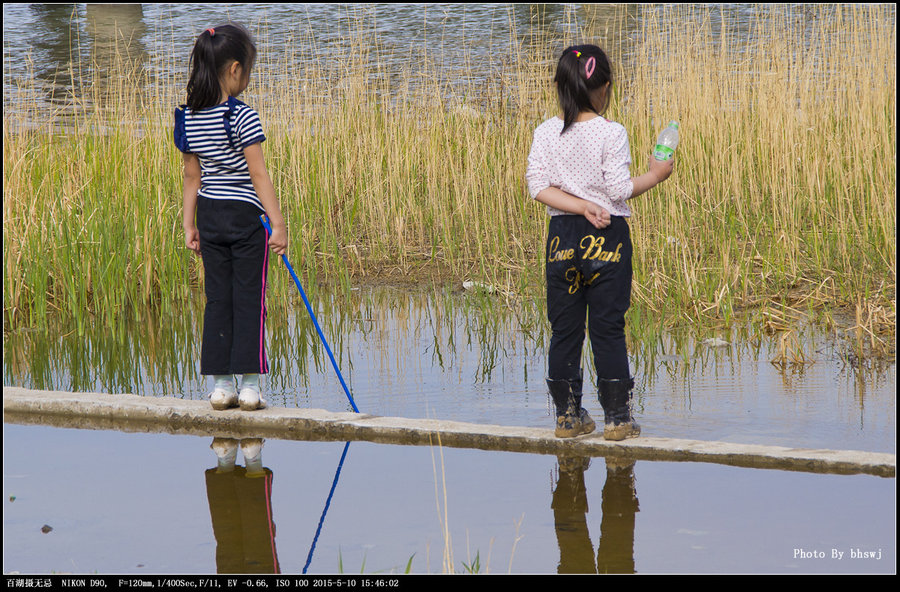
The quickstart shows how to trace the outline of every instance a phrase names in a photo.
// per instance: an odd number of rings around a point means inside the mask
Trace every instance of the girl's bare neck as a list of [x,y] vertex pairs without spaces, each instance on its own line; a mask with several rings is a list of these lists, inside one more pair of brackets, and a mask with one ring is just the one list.
[[[574,121],[577,122],[584,122],[592,120],[600,116],[596,113],[591,111],[581,111],[576,117]],[[559,118],[564,120],[564,114],[560,112]]]

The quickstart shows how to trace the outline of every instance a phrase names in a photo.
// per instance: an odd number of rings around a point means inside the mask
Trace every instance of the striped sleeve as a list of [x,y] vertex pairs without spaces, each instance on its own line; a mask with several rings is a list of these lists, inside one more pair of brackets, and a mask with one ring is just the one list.
[[174,123],[173,136],[175,145],[182,153],[189,154],[190,152],[185,123],[185,114],[184,107],[176,108],[174,114]]
[[262,142],[266,140],[262,127],[258,113],[253,109],[245,106],[236,114],[234,126],[235,140],[235,148],[242,149],[253,144]]

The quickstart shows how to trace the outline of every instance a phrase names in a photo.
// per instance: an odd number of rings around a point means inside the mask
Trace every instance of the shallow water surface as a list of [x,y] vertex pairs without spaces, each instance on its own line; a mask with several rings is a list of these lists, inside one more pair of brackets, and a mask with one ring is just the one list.
[[[632,466],[609,460],[367,443],[266,441],[262,456],[266,476],[249,479],[244,468],[219,473],[210,438],[4,424],[4,572],[143,573],[172,574],[278,570],[284,573],[403,573],[409,564],[412,573],[546,573],[594,571],[653,573],[892,573],[895,568],[895,480],[861,475],[825,475],[688,463],[638,462]],[[842,338],[813,329],[796,332],[809,364],[776,366],[779,339],[736,329],[731,333],[659,333],[637,323],[629,332],[630,359],[637,381],[635,413],[646,435],[789,446],[893,452],[895,448],[895,366],[849,364]],[[346,300],[315,296],[314,307],[360,411],[371,414],[551,428],[545,385],[547,327],[528,301],[507,306],[501,299],[452,290],[416,291],[354,289]],[[208,386],[197,374],[199,315],[186,310],[179,318],[146,318],[112,328],[96,327],[81,336],[70,329],[18,330],[4,335],[4,385],[202,399]],[[272,372],[262,384],[272,405],[348,412],[349,405],[303,308],[270,311],[268,343]],[[589,390],[585,404],[598,419],[603,414]]]
[[[779,357],[780,336],[735,329],[729,334],[709,330],[656,334],[646,320],[628,325],[630,363],[636,379],[635,413],[645,435],[788,446],[894,452],[896,435],[895,395],[896,365],[892,362],[868,368],[848,363],[843,338],[811,327],[795,330],[808,363],[784,366],[771,363]],[[548,328],[541,309],[532,303],[445,289],[417,291],[375,287],[353,289],[345,299],[320,296],[311,301],[359,411],[375,415],[548,428],[553,425],[545,381]],[[82,336],[67,326],[4,333],[4,384],[38,389],[160,395],[202,400],[211,385],[198,374],[201,313],[188,310],[178,317],[151,317],[112,328],[96,326]],[[265,395],[274,406],[350,411],[351,407],[302,304],[299,308],[270,310],[268,322],[268,345],[271,373],[262,381]],[[603,417],[592,382],[589,346],[586,341],[584,365],[586,392],[584,404],[594,416]]]
[[[73,91],[78,95],[80,79],[113,80],[119,75],[111,54],[127,56],[163,85],[185,86],[189,52],[200,31],[232,20],[248,26],[263,50],[255,69],[285,85],[306,92],[302,81],[280,78],[283,63],[299,61],[306,69],[327,66],[330,56],[348,55],[348,46],[365,47],[351,57],[364,63],[371,72],[389,71],[389,86],[416,85],[416,77],[405,70],[421,60],[407,60],[408,55],[427,57],[433,65],[429,78],[437,71],[458,96],[476,93],[486,80],[496,79],[505,62],[536,44],[552,44],[554,54],[586,35],[622,64],[630,60],[645,19],[660,19],[660,33],[684,27],[686,19],[699,28],[704,20],[711,32],[697,42],[749,44],[758,33],[754,24],[760,19],[781,18],[808,32],[820,26],[819,19],[850,10],[849,5],[827,6],[820,12],[803,5],[735,4],[711,5],[688,16],[665,5],[643,4],[291,4],[65,4],[3,3],[4,58],[4,112],[17,113],[33,109],[57,111]],[[250,89],[250,93],[263,99],[268,93],[268,88]],[[369,50],[375,41],[382,51]]]
[[589,459],[428,447],[394,446],[366,443],[266,441],[261,454],[267,477],[248,479],[240,452],[236,471],[219,473],[210,438],[84,430],[4,424],[4,518],[3,573],[204,574],[235,569],[249,573],[276,569],[282,573],[403,573],[409,564],[411,573],[491,573],[629,572],[646,573],[893,573],[895,569],[895,480],[868,476],[826,475],[728,467],[698,463],[638,462],[632,465],[602,458]]

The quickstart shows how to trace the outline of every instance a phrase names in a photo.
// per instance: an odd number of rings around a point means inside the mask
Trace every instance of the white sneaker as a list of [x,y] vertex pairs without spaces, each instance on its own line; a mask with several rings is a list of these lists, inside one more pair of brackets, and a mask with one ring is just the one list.
[[230,390],[217,388],[209,395],[211,405],[214,410],[223,410],[234,407],[238,405],[238,395],[234,390]]
[[258,409],[263,409],[267,407],[266,401],[261,396],[260,392],[254,389],[245,387],[241,389],[238,399],[240,408],[245,411],[250,411]]

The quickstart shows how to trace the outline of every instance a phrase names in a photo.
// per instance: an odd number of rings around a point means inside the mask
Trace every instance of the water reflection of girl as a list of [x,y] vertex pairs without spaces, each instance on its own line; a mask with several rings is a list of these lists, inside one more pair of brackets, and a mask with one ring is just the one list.
[[216,544],[217,573],[224,574],[240,573],[269,574],[281,573],[275,545],[275,525],[273,520],[271,500],[273,472],[261,464],[262,439],[244,439],[240,443],[246,467],[235,466],[238,440],[224,438],[215,438],[211,446],[218,458],[218,466],[205,472],[209,507]]
[[609,105],[612,74],[610,63],[603,50],[593,45],[580,45],[567,48],[561,55],[554,80],[563,116],[547,120],[535,129],[526,176],[531,197],[546,205],[551,216],[547,241],[546,278],[548,316],[552,330],[548,359],[548,386],[557,414],[556,437],[572,437],[592,432],[596,425],[582,405],[582,378],[581,359],[586,317],[598,380],[599,399],[605,415],[604,439],[618,440],[639,435],[640,429],[630,413],[633,383],[628,362],[624,329],[626,312],[630,304],[632,273],[632,246],[627,218],[632,214],[626,201],[652,188],[670,176],[674,162],[651,159],[648,173],[631,178],[628,136],[624,127],[601,116]]
[[634,479],[634,461],[606,458],[607,477],[602,491],[600,536],[595,557],[587,526],[588,498],[585,485],[584,473],[591,463],[587,457],[561,457],[557,458],[559,471],[551,503],[560,555],[558,573],[563,574],[599,573],[604,574],[635,574],[634,547],[635,515],[639,508]]
[[[228,24],[205,30],[197,39],[191,55],[192,70],[187,87],[187,104],[175,111],[175,144],[183,154],[184,172],[183,197],[183,224],[186,246],[203,258],[206,299],[201,354],[201,375],[213,376],[214,388],[209,398],[214,409],[224,409],[238,405],[247,410],[265,407],[265,402],[260,396],[259,375],[269,371],[265,350],[265,293],[267,269],[267,245],[280,255],[287,250],[287,232],[271,180],[264,162],[261,144],[265,139],[258,114],[252,108],[234,98],[247,88],[257,50],[250,36],[241,26]],[[265,211],[273,229],[270,237],[258,218]],[[235,391],[234,374],[243,374],[240,395]]]

